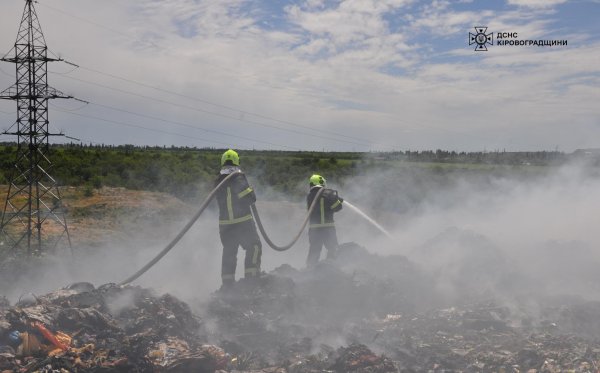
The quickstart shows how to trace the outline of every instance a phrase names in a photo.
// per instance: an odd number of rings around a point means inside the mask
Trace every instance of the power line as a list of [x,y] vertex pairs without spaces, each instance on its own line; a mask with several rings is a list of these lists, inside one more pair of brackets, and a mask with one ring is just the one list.
[[[362,146],[370,147],[374,145],[379,145],[386,148],[395,149],[393,146],[374,142],[365,142],[364,139],[343,134],[337,132],[314,128],[291,121],[285,120],[262,114],[210,101],[176,92],[127,78],[85,67],[80,67],[84,70],[134,84],[143,87],[221,108],[232,111],[240,115],[234,116],[174,103],[138,94],[67,76],[65,77],[86,83],[156,101],[225,118],[303,135],[310,136],[327,140]],[[106,29],[112,32],[139,42],[147,42],[121,31],[108,27],[96,22],[77,16],[56,8],[43,4],[46,7],[70,17],[89,24]],[[427,125],[420,123],[408,123],[393,117],[392,119],[402,123],[407,124],[415,129],[427,129],[457,134],[464,136],[482,138],[471,134],[451,129],[443,128]],[[245,116],[250,116],[307,130],[336,136],[336,138],[316,135],[297,131],[247,119]],[[217,66],[206,63],[208,65],[230,72],[236,72],[221,66]],[[268,84],[266,85],[278,89],[291,89],[288,87],[276,87]],[[165,48],[155,43],[150,43],[154,46],[164,50]],[[204,9],[214,6],[214,3],[207,5]],[[340,137],[352,140],[354,141],[341,140]],[[67,73],[57,73],[63,75]]]
[[[147,130],[150,131],[165,134],[187,138],[197,140],[208,143],[207,139],[204,139],[186,135],[158,129],[151,128],[139,125],[112,120],[94,116],[88,115],[57,109],[57,111],[76,116],[100,121],[113,124],[130,127]],[[214,140],[209,141],[225,144],[225,143]]]
[[361,143],[312,134],[268,124],[255,121],[246,118],[229,115],[186,105],[180,104],[165,100],[159,99],[154,97],[148,96],[125,90],[120,89],[97,83],[65,75],[62,77],[69,79],[115,91],[142,98],[190,110],[204,113],[220,117],[257,125],[270,128],[277,129],[283,131],[311,137],[356,145],[365,146],[371,145],[366,143]]
[[[48,5],[45,3],[40,3],[42,6],[62,14],[68,16],[86,23],[88,23],[100,28],[107,30],[114,33],[125,37],[129,39],[134,39],[132,40],[140,41],[140,39],[131,36],[121,31],[108,27],[96,22],[77,16],[56,8]],[[152,42],[148,43],[156,47],[160,47]]]
[[244,115],[249,115],[283,124],[285,124],[317,132],[335,135],[337,136],[359,141],[364,145],[363,139],[343,134],[337,132],[314,128],[287,120],[278,119],[271,116],[253,112],[214,102],[183,94],[151,85],[127,78],[85,67],[81,67],[81,69],[120,80],[124,81],[144,87],[156,90],[160,92],[166,93],[191,100],[226,109]]
[[73,112],[81,110],[89,104],[89,102],[84,102],[82,105],[74,109],[71,109],[65,108],[55,104],[52,104],[50,105],[62,111],[63,112]]
[[168,120],[163,118],[135,112],[106,105],[91,102],[91,104],[96,106],[105,108],[111,110],[125,113],[138,116],[144,118],[150,119],[173,124],[206,132],[222,135],[229,137],[233,137],[254,142],[266,144],[273,146],[287,147],[288,148],[297,150],[298,148],[293,147],[289,147],[281,144],[277,144],[270,142],[246,137],[229,133],[213,130],[208,129],[177,121]]
[[[111,28],[85,18],[77,16],[59,9],[50,6],[42,3],[43,6],[67,16],[71,17],[80,21],[86,23],[105,29],[134,41],[143,43],[145,42],[159,49],[165,50],[165,48],[153,42],[149,42],[128,34],[122,31]],[[225,71],[232,73],[237,73],[237,71],[230,69],[226,68],[223,66],[212,64],[205,61],[197,61],[199,62],[212,67]],[[208,4],[206,6],[202,7],[195,8],[196,12],[198,13],[215,6],[219,3],[216,1]],[[270,86],[274,88],[287,89],[290,89],[286,87],[280,87]],[[252,76],[256,76],[254,73]],[[50,51],[50,53],[55,54]]]
[[[82,144],[85,143],[89,143],[95,145],[105,145],[102,143],[100,143],[86,138],[80,137],[77,138],[65,135],[65,136],[62,137],[79,142]],[[67,142],[63,142],[59,144],[64,144]]]
[[84,105],[76,109],[67,109],[54,104],[51,105],[61,111],[67,113],[71,113],[79,110],[89,104],[100,107],[115,111],[129,114],[144,118],[163,122],[173,124],[184,127],[225,136],[237,138],[258,143],[261,143],[277,147],[284,147],[296,150],[300,150],[298,148],[290,147],[284,145],[242,136],[201,127],[182,122],[169,120],[162,118],[132,111],[111,106],[92,102],[85,102]]
[[[236,112],[242,115],[249,115],[281,123],[295,126],[318,132],[334,134],[345,138],[354,139],[361,141],[361,139],[341,134],[331,131],[316,129],[289,121],[275,118],[235,108],[230,106],[212,102],[179,93],[126,78],[85,67],[81,67],[81,69],[123,81],[177,96],[219,107]],[[349,141],[311,134],[300,132],[247,119],[188,106],[154,98],[147,96],[138,94],[128,91],[118,89],[93,82],[68,76],[64,76],[67,78],[113,90],[128,94],[169,104],[226,118],[268,127],[313,137],[363,146],[380,145],[392,149],[396,149],[389,145],[378,143],[370,143]],[[456,130],[437,127],[420,123],[408,123],[412,128],[427,129],[481,139],[482,137]],[[406,121],[399,121],[406,124]]]
[[[226,118],[258,125],[268,127],[312,137],[363,146],[382,145],[391,149],[395,149],[394,147],[384,144],[360,142],[360,143],[306,133],[267,124],[247,119],[202,109],[155,98],[139,94],[129,91],[119,89],[93,82],[68,76],[64,76],[67,78],[128,94],[180,107]],[[210,104],[219,107],[238,112],[241,114],[247,114],[259,117],[264,117],[259,114],[243,111],[224,105],[213,103],[175,92],[166,90],[129,79],[87,68],[81,67],[83,69],[124,81],[178,96]],[[452,129],[442,128],[421,123],[408,123],[405,121],[399,121],[410,126],[414,129],[426,129],[453,134],[480,139],[490,140],[490,138]],[[282,121],[274,118],[273,120],[284,123],[287,121]],[[263,118],[269,119],[268,116]],[[391,119],[397,120],[395,117]],[[328,133],[331,131],[323,131]],[[348,136],[343,136],[346,137],[353,138]]]
[[[209,144],[214,143],[218,143],[224,145],[228,147],[232,144],[228,142],[223,142],[218,140],[196,137],[184,134],[157,129],[129,123],[107,119],[95,116],[82,114],[69,111],[64,111],[59,109],[57,111],[76,116],[100,121],[113,124],[136,128],[154,132],[176,136],[185,138],[190,139],[198,140]],[[298,148],[290,147],[286,146],[288,148],[296,150],[301,150]],[[274,146],[280,146],[282,145],[272,144]]]
[[[354,142],[346,142],[356,145],[366,146],[381,145],[389,148],[389,145],[373,143],[374,142],[365,143],[363,139],[351,136],[337,132],[314,128],[291,121],[285,120],[262,114],[253,112],[214,102],[183,94],[151,85],[127,78],[85,67],[80,68],[92,72],[124,81],[141,86],[188,99],[199,102],[233,111],[241,115],[248,115],[263,119],[304,129],[311,131],[333,135],[344,138],[354,140]],[[77,16],[45,4],[44,6],[55,11],[93,25],[99,27],[103,28],[133,40],[140,41],[140,39],[131,36],[121,31],[110,28],[96,22]],[[206,5],[203,9],[211,8],[215,3]],[[266,124],[260,124],[256,122],[246,121],[248,122],[266,126]],[[153,43],[152,43],[156,48],[165,49]],[[333,138],[324,138],[335,141],[341,141]],[[215,66],[223,70],[223,66]],[[279,127],[271,127],[273,128],[282,129]],[[229,118],[236,119],[234,116]]]
[[[371,144],[363,143],[359,143],[306,133],[253,121],[242,117],[242,118],[198,108],[172,102],[128,91],[93,82],[65,75],[63,77],[84,83],[101,87],[107,89],[146,99],[179,107],[190,110],[197,111],[225,118],[272,128],[307,136],[364,146]],[[296,150],[300,150],[300,148],[292,147],[237,135],[203,128],[180,122],[138,113],[131,111],[97,103],[92,103],[93,105],[138,116],[204,131],[242,139],[254,142],[267,144],[273,146],[278,146]],[[418,126],[422,128],[473,137],[480,138],[480,137],[459,131],[420,124]],[[77,110],[81,109],[70,109],[60,108],[63,112]],[[129,79],[123,78],[121,79],[126,81]],[[110,76],[112,74],[104,74]]]
[[[395,148],[389,145],[375,143],[355,142],[307,133],[254,121],[243,117],[238,117],[189,106],[168,101],[132,92],[69,76],[64,77],[85,83],[127,94],[167,104],[226,118],[281,130],[307,136],[355,145],[370,147],[372,145],[382,145],[390,149],[394,150]],[[408,123],[405,121],[399,121],[410,126],[414,129],[426,129],[453,134],[480,139],[490,140],[489,138],[476,135],[457,130],[438,127],[421,123]],[[205,102],[204,100],[198,99],[171,91],[163,89],[111,74],[101,72],[87,68],[81,67],[83,69],[87,70],[118,79],[161,91],[201,102]],[[212,105],[225,108],[229,110],[236,111],[242,114],[247,114],[261,117],[261,115],[235,109],[225,105],[206,102]],[[283,121],[272,119],[284,123]],[[395,117],[391,119],[397,120]]]
[[73,68],[70,70],[66,72],[63,72],[51,71],[51,73],[61,75],[68,75],[70,74],[79,68],[79,66],[77,65],[75,65],[67,61],[62,61],[65,62],[68,64],[73,65]]

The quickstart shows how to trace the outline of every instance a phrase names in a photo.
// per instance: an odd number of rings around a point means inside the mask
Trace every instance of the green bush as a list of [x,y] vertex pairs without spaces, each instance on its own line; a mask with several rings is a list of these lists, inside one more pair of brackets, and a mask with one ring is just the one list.
[[86,185],[83,193],[85,197],[92,197],[94,194],[94,188],[90,185]]

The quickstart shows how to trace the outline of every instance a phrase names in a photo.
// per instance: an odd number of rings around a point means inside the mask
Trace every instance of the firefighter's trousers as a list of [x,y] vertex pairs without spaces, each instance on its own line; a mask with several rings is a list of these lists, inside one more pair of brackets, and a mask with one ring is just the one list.
[[220,225],[219,230],[221,241],[223,246],[222,265],[222,270],[221,272],[223,283],[233,283],[235,280],[235,275],[237,263],[237,256],[239,245],[246,251],[245,258],[245,277],[254,277],[260,275],[260,270],[262,250],[262,246],[253,220],[249,220],[241,223],[226,225]]
[[317,264],[320,258],[322,247],[325,246],[327,250],[327,259],[333,259],[337,255],[338,243],[335,227],[316,227],[314,228],[309,228],[309,251],[307,259],[307,268]]

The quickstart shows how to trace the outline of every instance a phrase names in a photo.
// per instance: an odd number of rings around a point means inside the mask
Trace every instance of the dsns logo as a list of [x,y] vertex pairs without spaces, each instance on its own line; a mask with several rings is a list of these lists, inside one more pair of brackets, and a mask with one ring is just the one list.
[[487,51],[486,44],[493,45],[493,33],[486,34],[487,27],[477,26],[473,28],[477,31],[475,34],[469,32],[469,45],[476,44],[475,51]]

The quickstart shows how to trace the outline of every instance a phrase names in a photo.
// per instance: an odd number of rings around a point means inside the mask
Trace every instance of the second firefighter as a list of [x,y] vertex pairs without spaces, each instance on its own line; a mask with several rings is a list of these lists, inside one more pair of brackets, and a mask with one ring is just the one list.
[[324,189],[310,215],[309,236],[309,251],[307,259],[307,268],[317,264],[320,258],[322,247],[325,246],[327,250],[327,258],[331,259],[335,258],[338,247],[338,243],[334,221],[334,213],[342,209],[343,198],[339,197],[337,191],[332,189],[326,188],[326,181],[322,176],[314,174],[310,177],[309,181],[310,189],[307,198],[307,207],[309,209],[318,192],[322,189]]

